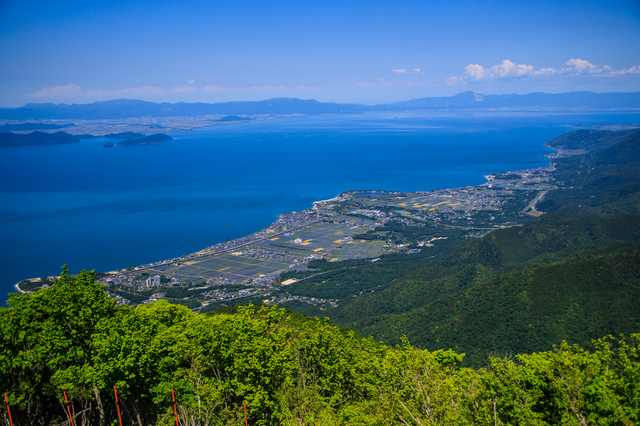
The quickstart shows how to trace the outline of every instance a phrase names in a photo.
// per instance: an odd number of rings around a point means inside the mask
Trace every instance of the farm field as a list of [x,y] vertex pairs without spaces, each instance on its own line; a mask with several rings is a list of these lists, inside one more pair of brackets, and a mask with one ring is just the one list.
[[[338,303],[331,298],[319,299],[298,294],[280,297],[273,294],[311,273],[309,262],[322,259],[332,262],[359,259],[376,259],[393,253],[424,254],[436,245],[451,244],[471,238],[479,238],[490,230],[520,225],[531,218],[527,210],[533,211],[550,186],[551,167],[486,176],[488,182],[484,185],[422,192],[347,191],[332,199],[314,202],[311,209],[281,214],[276,222],[254,234],[217,244],[188,255],[106,274],[102,281],[111,288],[116,296],[119,291],[128,295],[143,294],[151,300],[166,296],[197,309],[204,306],[228,303],[246,298],[265,297],[260,300],[288,299],[331,307]],[[281,276],[286,272],[291,272],[285,280]]]
[[334,261],[343,259],[373,257],[390,251],[381,247],[385,244],[379,241],[352,240],[352,236],[370,229],[375,222],[346,216],[338,216],[334,221],[317,223],[245,246],[233,251],[208,255],[181,262],[149,268],[145,270],[149,275],[163,275],[170,279],[191,281],[224,279],[236,282],[242,282],[294,268],[313,258],[326,258]]

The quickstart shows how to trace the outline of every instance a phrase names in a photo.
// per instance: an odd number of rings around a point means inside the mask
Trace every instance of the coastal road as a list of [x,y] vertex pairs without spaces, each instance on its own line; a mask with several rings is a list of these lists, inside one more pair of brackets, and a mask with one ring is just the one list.
[[537,217],[538,217],[545,213],[537,211],[535,207],[537,203],[538,202],[545,196],[548,191],[549,190],[545,190],[540,192],[539,192],[537,196],[532,200],[526,208],[522,210],[522,213],[526,213],[532,216]]

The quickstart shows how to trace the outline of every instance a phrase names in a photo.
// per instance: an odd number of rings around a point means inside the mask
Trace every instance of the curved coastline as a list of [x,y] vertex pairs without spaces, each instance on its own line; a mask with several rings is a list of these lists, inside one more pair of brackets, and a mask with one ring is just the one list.
[[[333,201],[338,201],[342,196],[354,193],[355,192],[365,192],[368,190],[359,190],[355,191],[351,190],[341,192],[339,195],[332,198],[322,200],[314,201],[312,203],[312,207],[319,207],[327,204]],[[558,153],[556,149],[550,146],[545,143],[543,145],[555,151],[555,152],[547,154],[539,154],[549,158],[549,160],[553,161],[552,156],[556,156]],[[13,285],[16,290],[21,294],[30,293],[30,291],[21,289],[19,282]],[[372,192],[381,193],[387,193],[391,194],[396,191],[372,190]],[[485,180],[484,185],[490,184],[492,182],[487,177],[487,175],[483,175]],[[112,273],[117,273],[120,271],[112,271]]]
[[25,291],[20,288],[19,285],[21,283],[16,283],[14,286],[14,287],[20,294],[24,294],[33,293],[31,292]]
[[[392,195],[399,195],[404,194],[400,191],[386,190],[369,190],[351,190],[343,191],[338,195],[332,198],[312,202],[312,206],[307,210],[315,211],[317,216],[319,208],[335,202],[342,202],[357,194],[370,193]],[[191,260],[212,254],[210,249],[215,246],[211,246],[176,258],[162,260],[142,265],[138,265],[133,268],[133,271],[141,271],[152,268],[159,265],[175,262],[186,259]],[[244,239],[255,237],[276,225],[277,220],[265,228],[257,232],[232,240],[226,242],[233,247],[221,251],[223,252],[235,250],[250,243],[254,243],[262,239],[273,237],[284,233],[284,231],[277,234],[261,235],[256,239],[252,239],[251,241],[234,244]],[[488,174],[483,176],[488,181],[483,184],[477,185],[492,188],[496,174]],[[38,278],[26,278],[13,286],[22,294],[30,294],[35,292],[21,289],[19,283],[25,281],[38,280]],[[105,272],[106,275],[122,275],[132,272],[126,269],[119,269]],[[554,170],[551,160],[550,165],[543,168]],[[535,203],[530,208],[535,211]],[[286,212],[285,214],[293,214],[298,212]],[[508,171],[508,173],[521,171],[520,170]],[[439,190],[452,189],[456,188],[446,188]],[[295,230],[297,228],[292,228],[287,231]],[[536,213],[542,214],[544,213],[536,211]],[[421,190],[416,193],[423,193]],[[544,146],[549,146],[545,142]],[[316,217],[316,221],[320,220]]]

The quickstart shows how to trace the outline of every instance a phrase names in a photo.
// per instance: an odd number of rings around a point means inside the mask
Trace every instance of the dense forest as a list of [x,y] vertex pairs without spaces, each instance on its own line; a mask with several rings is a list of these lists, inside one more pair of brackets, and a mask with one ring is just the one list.
[[470,241],[432,259],[397,255],[383,258],[374,263],[362,261],[334,262],[317,261],[311,264],[323,273],[287,287],[289,293],[321,298],[341,297],[339,308],[322,311],[312,305],[287,303],[286,307],[314,316],[327,316],[337,324],[354,328],[363,334],[392,345],[399,343],[402,335],[407,335],[416,346],[432,349],[454,349],[467,353],[465,365],[484,366],[489,355],[543,351],[550,345],[566,340],[589,347],[591,340],[606,334],[628,333],[640,330],[640,306],[633,301],[640,300],[640,262],[640,217],[634,215],[578,216],[547,214],[522,226],[492,232],[484,237]]
[[[274,307],[243,306],[225,313],[203,315],[163,301],[134,308],[116,305],[90,272],[71,277],[65,269],[55,285],[29,295],[14,295],[0,312],[0,378],[14,425],[78,425],[113,425],[118,424],[137,425],[173,425],[177,418],[180,425],[294,425],[428,425],[613,424],[627,425],[640,423],[640,334],[596,340],[593,352],[563,343],[545,352],[491,358],[488,368],[462,368],[463,355],[450,350],[419,350],[405,338],[394,348],[321,320],[309,318]],[[2,415],[7,425],[9,421],[6,410]]]

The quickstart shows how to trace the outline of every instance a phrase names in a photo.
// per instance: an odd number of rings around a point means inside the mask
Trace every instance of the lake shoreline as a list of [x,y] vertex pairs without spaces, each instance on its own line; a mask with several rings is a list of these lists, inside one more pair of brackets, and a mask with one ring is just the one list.
[[[18,284],[24,276],[58,276],[61,264],[70,264],[72,270],[114,271],[123,266],[145,264],[190,253],[217,241],[236,239],[268,226],[278,215],[320,205],[345,188],[381,188],[372,193],[424,191],[487,183],[487,172],[546,167],[556,151],[548,146],[541,149],[545,142],[575,128],[574,123],[637,122],[638,113],[622,116],[615,114],[510,115],[505,123],[503,114],[469,115],[422,114],[416,112],[400,114],[367,114],[363,116],[320,116],[258,121],[239,125],[211,126],[188,132],[170,132],[176,143],[104,151],[102,141],[9,150],[1,161],[6,178],[0,190],[3,194],[2,232],[8,238],[1,254],[9,273],[4,280],[5,291],[25,293]],[[33,171],[29,179],[22,179],[25,168]],[[391,149],[399,144],[403,150]]]

